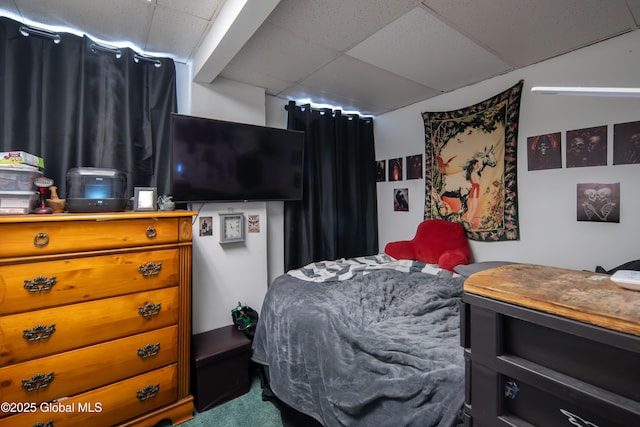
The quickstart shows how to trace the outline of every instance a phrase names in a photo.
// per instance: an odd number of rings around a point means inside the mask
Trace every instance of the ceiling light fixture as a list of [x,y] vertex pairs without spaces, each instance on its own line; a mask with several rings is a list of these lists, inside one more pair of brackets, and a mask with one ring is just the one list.
[[535,86],[537,87],[532,87],[531,92],[536,94],[551,95],[570,95],[593,96],[616,97],[640,97],[640,88],[607,87],[574,87],[552,86]]

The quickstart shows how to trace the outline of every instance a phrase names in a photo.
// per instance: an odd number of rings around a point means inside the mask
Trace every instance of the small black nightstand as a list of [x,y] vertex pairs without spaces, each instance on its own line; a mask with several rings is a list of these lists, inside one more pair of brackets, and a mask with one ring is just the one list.
[[191,390],[194,397],[196,410],[202,412],[248,392],[251,384],[249,372],[249,360],[251,341],[233,325],[223,327],[192,336],[191,350]]

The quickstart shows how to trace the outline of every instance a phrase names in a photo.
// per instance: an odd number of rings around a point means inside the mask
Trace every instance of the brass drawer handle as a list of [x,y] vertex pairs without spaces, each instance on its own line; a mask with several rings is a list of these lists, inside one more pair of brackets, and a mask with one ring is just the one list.
[[157,230],[152,226],[148,226],[146,230],[146,235],[148,239],[154,239],[157,235]]
[[33,342],[48,339],[56,330],[55,324],[48,326],[42,325],[44,324],[40,324],[31,329],[23,330],[23,338],[28,341]]
[[144,305],[139,307],[138,312],[143,318],[150,318],[151,316],[155,316],[159,314],[161,306],[161,303],[156,304],[149,302]]
[[159,392],[160,386],[159,384],[154,385],[156,386],[151,385],[147,385],[143,390],[138,390],[136,394],[137,394],[137,399],[140,401],[144,401],[156,396]]
[[47,233],[41,232],[34,237],[34,245],[38,247],[44,247],[48,245],[49,241],[49,237]]
[[38,276],[31,280],[24,280],[24,288],[28,291],[34,293],[38,292],[47,291],[51,289],[56,283],[56,276],[49,278],[43,276]]
[[31,427],[54,427],[54,422],[55,421],[51,420],[45,423],[41,422],[36,423]]
[[157,344],[148,344],[146,345],[142,348],[138,348],[137,350],[137,354],[139,358],[143,359],[147,359],[152,357],[158,354],[160,350],[160,343],[155,343]]
[[43,389],[49,386],[54,379],[54,373],[52,372],[48,374],[37,373],[30,379],[22,379],[22,388],[28,392],[30,392]]
[[162,268],[162,263],[157,263],[149,262],[146,264],[142,265],[139,267],[139,271],[142,275],[146,277],[158,275]]

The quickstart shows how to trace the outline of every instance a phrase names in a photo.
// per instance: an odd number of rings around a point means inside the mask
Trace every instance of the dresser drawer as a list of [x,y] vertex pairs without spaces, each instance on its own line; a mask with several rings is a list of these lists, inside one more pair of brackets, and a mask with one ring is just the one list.
[[57,427],[82,426],[104,426],[116,424],[173,402],[177,399],[177,366],[174,364],[113,384],[54,403],[46,403],[35,405],[35,411],[16,415],[0,419],[0,427],[31,426],[40,423]]
[[155,245],[179,242],[179,218],[147,218],[142,219],[110,220],[87,220],[63,222],[29,222],[17,224],[7,223],[0,223],[0,233],[3,237],[2,252],[2,257],[13,257],[50,254],[75,252],[91,250],[132,247],[144,245]]
[[[30,361],[11,365],[0,368],[0,402],[32,402],[39,403],[77,394],[177,362],[177,350],[178,334],[177,325],[157,330]],[[0,412],[0,418],[9,414]]]
[[0,315],[8,314],[126,294],[176,285],[178,281],[179,267],[179,258],[178,249],[159,250],[90,257],[83,257],[45,262],[23,263],[0,266]]
[[178,286],[174,287],[59,307],[0,317],[0,365],[21,362],[35,358],[152,330],[176,324],[178,317]]

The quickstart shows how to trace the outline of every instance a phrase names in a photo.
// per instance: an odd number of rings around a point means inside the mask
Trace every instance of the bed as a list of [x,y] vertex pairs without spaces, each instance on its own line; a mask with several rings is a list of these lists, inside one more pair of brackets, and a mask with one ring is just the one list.
[[263,303],[252,346],[251,360],[268,368],[270,388],[277,398],[292,408],[313,418],[325,426],[451,426],[462,425],[461,415],[464,398],[464,357],[459,338],[459,306],[464,280],[462,276],[419,261],[399,260],[384,254],[374,256],[315,263],[279,276],[270,286]]

